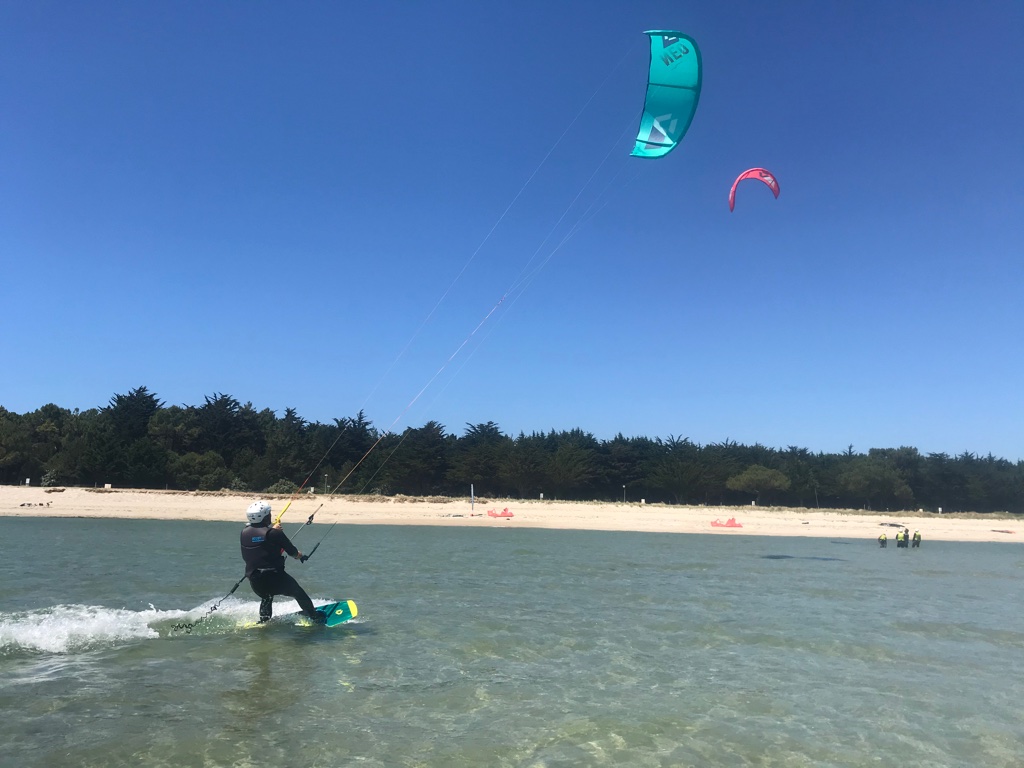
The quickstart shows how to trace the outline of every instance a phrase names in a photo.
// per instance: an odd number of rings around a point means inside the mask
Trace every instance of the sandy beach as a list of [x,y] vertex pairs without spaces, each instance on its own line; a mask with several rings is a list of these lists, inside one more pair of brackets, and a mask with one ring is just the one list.
[[[283,521],[294,524],[306,520],[315,510],[317,523],[405,525],[445,525],[682,533],[876,539],[884,531],[893,542],[898,525],[921,531],[923,540],[1024,542],[1024,521],[1008,515],[942,514],[911,512],[877,512],[759,507],[715,507],[606,503],[476,499],[472,506],[469,498],[366,497],[301,495],[294,497],[267,497],[276,513],[291,501]],[[244,522],[244,509],[259,496],[221,492],[202,492],[0,486],[0,516],[191,520]],[[737,526],[714,526],[712,522],[727,523],[732,518]]]

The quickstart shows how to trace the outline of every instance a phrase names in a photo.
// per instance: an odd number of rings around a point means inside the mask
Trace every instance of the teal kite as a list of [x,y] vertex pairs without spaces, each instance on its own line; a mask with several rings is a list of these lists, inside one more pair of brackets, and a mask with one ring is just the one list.
[[698,105],[702,81],[702,66],[699,48],[692,38],[677,31],[662,30],[644,32],[650,38],[651,52],[648,83],[643,113],[635,145],[630,155],[646,158],[659,158],[669,153],[679,142],[688,130]]

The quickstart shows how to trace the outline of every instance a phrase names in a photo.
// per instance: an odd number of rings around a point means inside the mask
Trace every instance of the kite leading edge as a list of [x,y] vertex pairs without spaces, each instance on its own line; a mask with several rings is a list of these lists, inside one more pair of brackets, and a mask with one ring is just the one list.
[[649,37],[651,49],[648,83],[643,113],[635,145],[630,155],[645,158],[659,158],[669,153],[685,135],[692,121],[698,104],[702,81],[702,68],[700,51],[695,41],[681,32],[669,30],[645,31]]

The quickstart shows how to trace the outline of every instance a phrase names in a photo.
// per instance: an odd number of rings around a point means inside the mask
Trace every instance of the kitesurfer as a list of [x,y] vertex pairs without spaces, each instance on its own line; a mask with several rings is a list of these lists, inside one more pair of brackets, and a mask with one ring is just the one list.
[[259,618],[261,623],[269,620],[272,615],[274,595],[282,595],[292,597],[297,601],[302,613],[314,621],[322,621],[308,595],[293,577],[285,572],[285,553],[303,563],[307,558],[292,543],[281,529],[280,523],[273,524],[271,520],[271,507],[266,501],[257,501],[250,505],[246,512],[248,524],[241,532],[241,552],[246,568],[245,575],[249,580],[252,589],[261,599]]

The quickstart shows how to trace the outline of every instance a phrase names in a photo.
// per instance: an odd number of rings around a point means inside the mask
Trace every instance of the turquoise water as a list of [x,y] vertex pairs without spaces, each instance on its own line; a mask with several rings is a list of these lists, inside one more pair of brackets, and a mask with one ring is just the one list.
[[[279,615],[266,627],[251,627],[258,604],[246,583],[191,634],[172,631],[174,624],[202,614],[239,579],[238,525],[221,523],[3,518],[6,556],[0,572],[0,766],[901,766],[1024,766],[1024,617],[1021,610],[1024,551],[1019,545],[928,542],[918,550],[879,549],[873,541],[465,528],[337,526],[308,564],[288,566],[318,602],[352,597],[361,609],[357,621],[336,629],[295,626],[295,616]],[[295,538],[306,551],[327,529],[313,525]],[[296,607],[286,599],[277,612]]]

